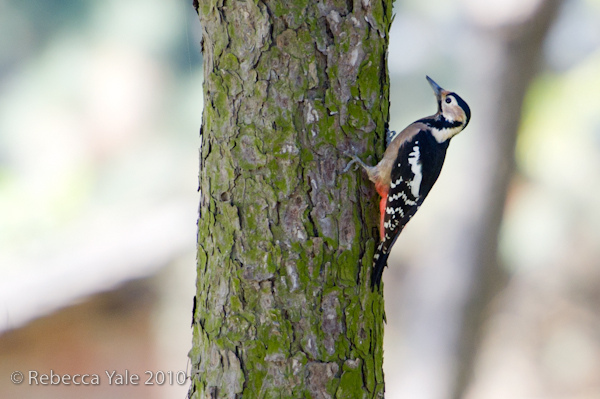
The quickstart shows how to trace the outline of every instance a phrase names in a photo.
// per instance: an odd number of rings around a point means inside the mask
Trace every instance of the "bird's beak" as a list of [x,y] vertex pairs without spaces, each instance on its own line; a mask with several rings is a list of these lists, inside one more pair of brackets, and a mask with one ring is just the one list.
[[438,100],[440,100],[443,89],[434,81],[428,76],[426,76],[426,78],[431,86]]

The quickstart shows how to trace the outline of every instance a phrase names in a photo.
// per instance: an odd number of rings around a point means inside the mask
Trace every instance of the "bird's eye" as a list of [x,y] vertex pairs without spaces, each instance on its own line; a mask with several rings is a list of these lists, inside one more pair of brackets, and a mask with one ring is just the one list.
[[446,97],[445,102],[449,104],[450,103],[452,102],[452,98],[450,97]]

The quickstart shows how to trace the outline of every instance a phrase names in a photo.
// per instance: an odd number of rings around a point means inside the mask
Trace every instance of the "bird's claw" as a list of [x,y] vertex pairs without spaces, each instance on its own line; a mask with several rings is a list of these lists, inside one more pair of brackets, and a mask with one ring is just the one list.
[[352,159],[346,166],[343,170],[342,173],[347,173],[350,169],[352,165],[358,163],[359,161],[358,157],[355,155],[344,152],[344,155],[348,157],[352,158]]

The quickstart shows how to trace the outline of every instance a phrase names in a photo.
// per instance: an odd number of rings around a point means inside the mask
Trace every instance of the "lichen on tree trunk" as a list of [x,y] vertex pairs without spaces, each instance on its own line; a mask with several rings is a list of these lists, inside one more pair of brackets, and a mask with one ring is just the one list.
[[384,308],[381,294],[370,290],[369,278],[377,231],[378,209],[375,192],[360,173],[340,173],[348,160],[342,152],[381,155],[389,107],[386,57],[392,0],[318,1],[205,1],[197,5],[203,32],[204,74],[204,101],[200,180],[201,198],[198,231],[197,294],[193,326],[192,379],[189,395],[194,398],[268,398],[272,397],[309,398],[371,398],[383,396],[382,352]]

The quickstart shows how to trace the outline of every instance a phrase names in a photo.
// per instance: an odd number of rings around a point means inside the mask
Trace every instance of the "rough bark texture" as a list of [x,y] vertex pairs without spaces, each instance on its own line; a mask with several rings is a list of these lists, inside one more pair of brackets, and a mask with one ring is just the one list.
[[198,10],[203,31],[204,73],[204,103],[200,179],[201,199],[198,229],[198,273],[193,347],[190,353],[193,370],[190,398],[278,397],[343,398],[383,397],[382,344],[384,309],[381,294],[371,292],[368,281],[377,234],[378,206],[375,192],[360,173],[340,174],[347,160],[341,151],[381,155],[389,105],[386,57],[392,0],[319,1],[248,1],[200,0]]

